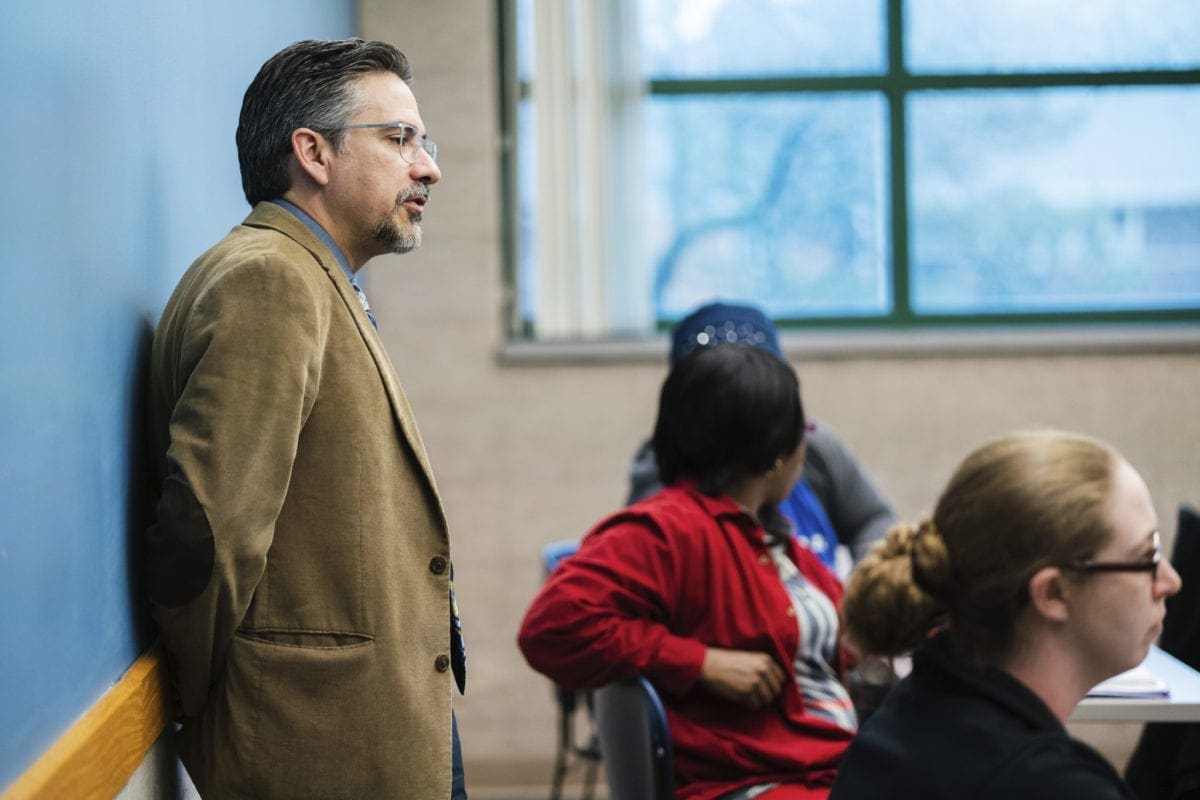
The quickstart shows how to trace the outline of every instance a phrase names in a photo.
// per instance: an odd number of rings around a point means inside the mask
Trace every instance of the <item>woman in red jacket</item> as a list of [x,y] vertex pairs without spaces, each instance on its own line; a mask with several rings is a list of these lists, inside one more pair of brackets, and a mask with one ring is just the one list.
[[723,345],[699,349],[676,364],[663,384],[653,441],[666,489],[601,521],[584,539],[578,552],[562,564],[535,598],[521,626],[519,644],[530,665],[562,686],[586,689],[638,675],[647,676],[664,699],[673,744],[677,797],[701,800],[803,800],[826,797],[841,757],[857,727],[853,707],[841,679],[843,664],[838,638],[839,583],[812,553],[798,546],[776,507],[798,480],[803,463],[805,422],[796,375],[784,361],[759,347]]

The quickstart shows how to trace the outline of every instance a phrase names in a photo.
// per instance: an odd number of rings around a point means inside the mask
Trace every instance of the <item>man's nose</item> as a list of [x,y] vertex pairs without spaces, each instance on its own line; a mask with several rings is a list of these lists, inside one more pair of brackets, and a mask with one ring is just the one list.
[[410,170],[410,175],[414,180],[423,184],[430,185],[437,183],[441,178],[441,173],[440,169],[434,160],[425,151],[419,151],[417,161],[412,164]]

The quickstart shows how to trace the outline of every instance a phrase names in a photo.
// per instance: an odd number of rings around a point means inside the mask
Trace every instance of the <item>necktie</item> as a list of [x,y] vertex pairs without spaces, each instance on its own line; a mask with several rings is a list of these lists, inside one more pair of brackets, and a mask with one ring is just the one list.
[[461,694],[465,694],[466,649],[463,637],[461,620],[458,609],[453,585],[454,575],[453,564],[450,566],[450,589],[449,593],[451,614],[451,623],[450,627],[452,654],[452,667],[456,683]]
[[355,279],[351,275],[350,282],[352,287],[360,304],[367,315],[369,320],[374,328],[378,330],[377,322],[366,296]]

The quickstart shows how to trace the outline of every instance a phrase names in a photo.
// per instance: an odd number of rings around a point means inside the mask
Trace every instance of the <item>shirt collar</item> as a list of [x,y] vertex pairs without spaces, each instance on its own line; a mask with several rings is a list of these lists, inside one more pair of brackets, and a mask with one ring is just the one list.
[[296,205],[282,198],[275,198],[271,202],[285,209],[302,222],[310,229],[333,254],[350,281],[357,286],[354,275],[342,250],[320,224]]
[[995,702],[1021,717],[1035,729],[1059,732],[1066,730],[1063,725],[1040,697],[1024,684],[1006,672],[996,667],[975,668],[953,655],[948,631],[943,631],[920,647],[914,655],[914,678],[919,664],[923,671],[928,670],[938,671],[952,680],[990,698]]

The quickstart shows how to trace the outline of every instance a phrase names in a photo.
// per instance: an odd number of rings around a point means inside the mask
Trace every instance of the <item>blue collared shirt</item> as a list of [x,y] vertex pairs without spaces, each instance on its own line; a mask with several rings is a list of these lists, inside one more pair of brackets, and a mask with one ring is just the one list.
[[355,281],[354,274],[343,252],[321,225],[305,212],[291,202],[278,197],[271,202],[287,210],[307,226],[331,251],[351,282]]
[[358,282],[342,250],[320,224],[296,205],[281,198],[269,201],[288,211],[308,227],[333,254],[346,275],[362,306],[373,326],[377,327],[376,321],[365,294]]

